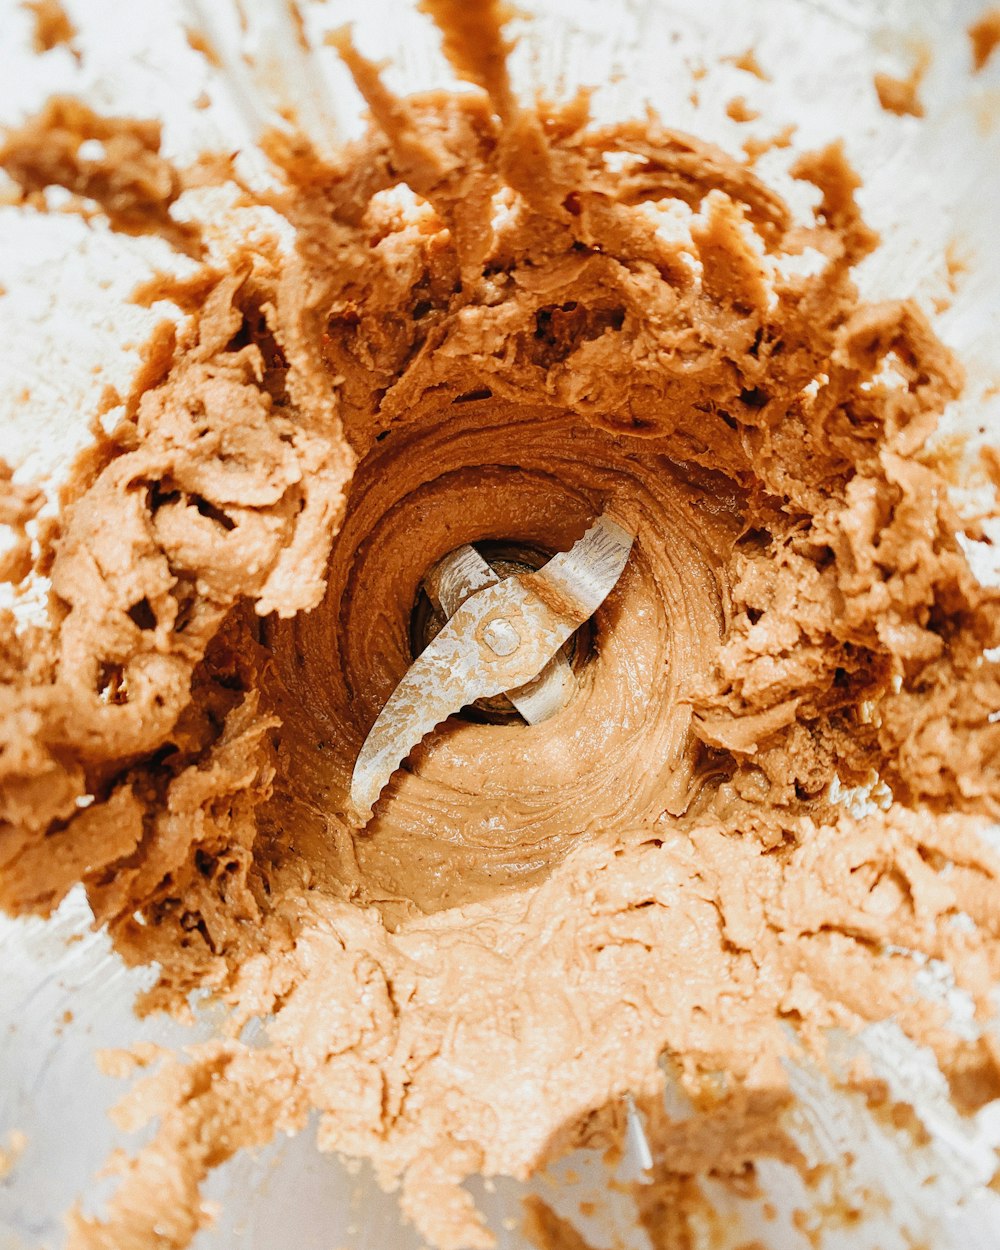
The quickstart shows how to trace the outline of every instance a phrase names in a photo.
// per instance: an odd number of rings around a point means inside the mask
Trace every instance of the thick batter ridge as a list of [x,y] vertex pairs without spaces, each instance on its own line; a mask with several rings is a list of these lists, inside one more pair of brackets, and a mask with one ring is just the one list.
[[[462,1181],[476,1172],[524,1177],[575,1146],[619,1143],[631,1092],[648,1123],[656,1170],[640,1201],[653,1245],[667,1245],[669,1212],[698,1171],[739,1178],[762,1156],[802,1163],[782,1124],[788,1055],[822,1063],[827,1029],[892,1018],[936,1054],[964,1110],[1000,1094],[996,1042],[961,1040],[913,982],[926,955],[948,962],[985,1022],[1000,969],[1000,862],[980,834],[1000,806],[1000,708],[998,594],[975,580],[958,535],[979,532],[954,512],[932,442],[939,415],[961,387],[961,371],[914,302],[860,303],[850,271],[878,243],[855,207],[856,179],[839,145],[800,157],[795,175],[815,187],[814,219],[796,222],[783,201],[738,160],[653,118],[596,128],[583,99],[526,107],[511,94],[499,5],[428,0],[455,70],[482,90],[397,99],[342,33],[334,38],[373,114],[367,135],[325,165],[302,140],[267,140],[285,189],[269,198],[295,228],[294,251],[263,241],[206,260],[193,278],[152,282],[139,298],[173,298],[189,316],[152,337],[123,422],[81,460],[35,566],[53,585],[47,625],[20,635],[5,621],[0,758],[0,901],[9,912],[49,914],[78,881],[125,961],[162,968],[141,1008],[186,1012],[189,991],[205,988],[231,1008],[228,1036],[152,1062],[118,1113],[129,1127],[159,1115],[155,1136],[127,1165],[103,1221],[72,1214],[70,1247],[186,1247],[204,1219],[197,1188],[213,1166],[319,1111],[319,1148],[369,1159],[428,1241],[443,1250],[494,1244]],[[626,573],[597,613],[575,696],[553,719],[531,726],[454,717],[427,738],[385,789],[365,829],[344,816],[355,757],[378,712],[413,660],[411,618],[426,570],[459,544],[498,540],[545,552],[565,549],[605,510],[637,535]],[[171,215],[185,178],[160,157],[158,128],[58,101],[5,141],[0,161],[33,201],[52,182],[100,205],[118,228],[162,233],[188,256],[202,252],[200,233]],[[23,530],[35,502],[6,485],[3,518]],[[662,1109],[668,1079],[697,1112],[680,1125]],[[850,815],[832,788],[870,788],[868,815]],[[266,1044],[252,1049],[236,1039],[249,1018],[265,1020]],[[688,224],[679,243],[657,230],[664,205]],[[103,140],[105,162],[80,157],[81,143]]]

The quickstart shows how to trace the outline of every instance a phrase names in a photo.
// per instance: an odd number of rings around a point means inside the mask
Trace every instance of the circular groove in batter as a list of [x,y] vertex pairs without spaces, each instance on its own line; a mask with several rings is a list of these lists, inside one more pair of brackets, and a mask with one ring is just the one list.
[[535,551],[534,566],[573,546],[597,514],[609,510],[637,537],[629,565],[581,640],[574,696],[560,713],[537,725],[486,723],[479,714],[451,717],[417,748],[380,798],[372,819],[350,847],[360,892],[382,909],[433,912],[546,877],[569,849],[603,836],[610,820],[624,827],[688,808],[701,789],[705,763],[691,733],[687,684],[706,672],[722,625],[724,587],[719,571],[739,529],[739,498],[719,474],[673,465],[659,442],[591,429],[562,409],[487,400],[465,403],[457,412],[434,395],[413,409],[393,437],[372,447],[356,469],[345,518],[331,553],[326,596],[315,611],[272,624],[266,635],[275,660],[268,704],[282,720],[281,755],[290,762],[274,806],[304,848],[315,820],[315,854],[309,853],[309,871],[326,879],[337,867],[326,863],[330,836],[326,816],[343,810],[358,752],[384,704],[414,661],[410,626],[425,574],[459,545],[474,545],[485,558]]

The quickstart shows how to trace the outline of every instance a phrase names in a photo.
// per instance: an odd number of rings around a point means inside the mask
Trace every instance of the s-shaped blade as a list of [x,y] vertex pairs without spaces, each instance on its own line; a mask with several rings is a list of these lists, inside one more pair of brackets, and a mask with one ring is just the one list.
[[601,517],[568,552],[558,553],[538,570],[497,580],[491,569],[488,576],[467,557],[464,569],[458,561],[450,579],[437,577],[436,594],[444,611],[457,599],[455,612],[406,673],[377,718],[362,747],[354,769],[350,797],[354,815],[363,822],[370,818],[372,806],[395,771],[424,736],[449,716],[477,700],[510,691],[516,697],[524,686],[532,685],[569,637],[593,614],[617,582],[630,554],[634,536],[608,517]]
[[[434,606],[448,619],[454,615],[460,605],[476,591],[500,581],[501,577],[474,547],[465,544],[446,555],[425,576],[424,587]],[[518,689],[505,691],[507,698],[527,723],[538,724],[557,713],[568,702],[574,688],[573,672],[564,650],[560,648],[531,681]]]

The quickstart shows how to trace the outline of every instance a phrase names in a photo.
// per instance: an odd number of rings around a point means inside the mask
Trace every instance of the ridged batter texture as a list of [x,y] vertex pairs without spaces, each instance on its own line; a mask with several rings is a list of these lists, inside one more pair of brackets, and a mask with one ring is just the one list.
[[[494,1244],[461,1181],[472,1174],[525,1176],[574,1147],[619,1142],[629,1093],[645,1113],[656,1163],[642,1213],[654,1246],[672,1245],[682,1190],[699,1171],[741,1179],[764,1156],[802,1163],[781,1119],[791,1097],[782,1059],[822,1064],[827,1033],[890,1017],[934,1052],[967,1111],[1000,1093],[995,1042],[961,1040],[913,981],[927,955],[948,962],[984,1024],[1000,969],[1000,862],[981,834],[1000,806],[1000,707],[998,594],[975,580],[961,541],[977,540],[980,521],[955,515],[933,434],[962,374],[914,302],[860,303],[850,271],[878,243],[855,207],[856,180],[839,146],[801,156],[794,173],[814,187],[814,217],[803,222],[738,160],[655,119],[593,127],[584,98],[527,107],[512,96],[497,6],[433,0],[451,63],[478,91],[397,99],[342,34],[335,40],[372,112],[368,134],[327,161],[287,134],[266,141],[282,190],[244,197],[280,211],[295,233],[291,249],[264,232],[223,254],[171,215],[185,178],[236,177],[223,161],[184,176],[163,161],[155,124],[101,118],[64,99],[6,138],[0,160],[32,202],[53,182],[98,203],[122,230],[159,232],[201,263],[193,277],[151,281],[138,298],[175,300],[187,317],[155,333],[120,425],[82,458],[36,548],[35,574],[52,578],[48,622],[23,633],[4,623],[0,780],[0,902],[11,912],[49,914],[77,881],[126,962],[161,967],[140,1007],[184,1013],[195,988],[229,1005],[228,1033],[181,1056],[135,1055],[146,1075],[118,1111],[127,1126],[160,1116],[156,1134],[128,1163],[103,1220],[71,1215],[71,1248],[185,1247],[204,1220],[198,1186],[232,1152],[319,1117],[319,1147],[369,1159],[428,1241],[443,1250]],[[353,761],[376,715],[412,661],[411,614],[427,567],[461,543],[498,539],[545,551],[565,549],[605,510],[637,534],[627,571],[597,614],[572,701],[539,726],[451,718],[415,750],[361,829],[344,815]],[[4,481],[3,517],[22,535],[14,573],[23,578],[34,497]],[[664,1083],[688,1100],[683,1119],[664,1111]],[[872,799],[853,816],[835,793],[865,790]],[[250,1018],[264,1021],[264,1045],[237,1040]],[[95,136],[106,145],[102,164],[80,146]]]

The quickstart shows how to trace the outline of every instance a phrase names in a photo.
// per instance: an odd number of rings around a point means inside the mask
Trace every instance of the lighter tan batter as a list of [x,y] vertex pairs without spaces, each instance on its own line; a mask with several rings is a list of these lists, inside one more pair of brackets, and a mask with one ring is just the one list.
[[[959,542],[960,525],[929,441],[961,374],[914,303],[860,304],[850,271],[877,243],[855,208],[856,180],[838,146],[799,158],[796,175],[817,187],[815,221],[803,223],[740,162],[653,119],[594,129],[584,99],[526,109],[510,94],[498,5],[428,0],[455,69],[482,91],[398,100],[342,34],[334,40],[372,109],[370,132],[326,166],[300,141],[267,141],[287,189],[271,199],[296,230],[293,255],[265,242],[206,261],[193,279],[151,282],[140,299],[173,298],[190,317],[155,334],[120,427],[81,461],[36,567],[52,579],[50,625],[19,638],[6,624],[0,786],[0,900],[9,911],[49,913],[78,880],[125,960],[162,967],[142,1006],[184,1013],[188,991],[206,988],[231,1007],[229,1036],[160,1062],[118,1112],[128,1127],[161,1116],[154,1138],[129,1162],[103,1222],[72,1215],[72,1248],[186,1246],[204,1219],[197,1187],[224,1158],[319,1113],[319,1147],[369,1158],[429,1242],[445,1250],[494,1244],[461,1180],[477,1172],[525,1177],[575,1145],[619,1142],[629,1091],[647,1115],[657,1167],[640,1200],[653,1245],[667,1246],[689,1175],[742,1176],[764,1155],[800,1162],[782,1126],[786,1054],[822,1059],[826,1029],[892,1017],[935,1053],[967,1110],[1000,1094],[995,1043],[960,1041],[912,982],[924,955],[947,960],[985,1022],[1000,969],[1000,864],[978,833],[1000,806],[999,668],[982,653],[1000,642],[997,593],[977,585]],[[411,659],[410,616],[426,568],[458,544],[492,538],[563,550],[608,507],[638,535],[628,570],[598,614],[576,696],[553,720],[534,726],[451,719],[412,754],[361,831],[342,817],[356,751]],[[103,119],[65,99],[7,138],[0,160],[34,204],[53,182],[101,205],[120,229],[161,232],[188,255],[204,255],[200,233],[170,215],[185,180],[162,159],[155,125]],[[874,785],[893,802],[856,819],[831,800],[831,787]],[[663,1112],[665,1069],[699,1113],[680,1125]],[[670,243],[656,229],[660,203],[688,216],[690,237]],[[785,262],[810,247],[824,259],[813,277],[790,276]],[[251,1049],[236,1039],[250,1017],[264,1017],[268,1044]],[[23,530],[34,503],[12,493],[4,516]],[[106,143],[104,165],[79,154],[90,137]],[[222,161],[191,176],[236,177]]]

